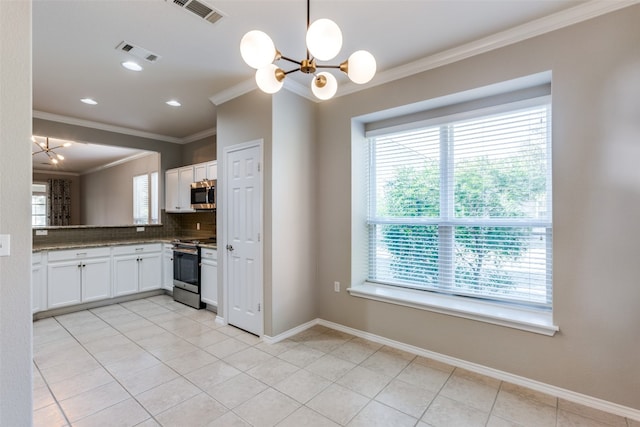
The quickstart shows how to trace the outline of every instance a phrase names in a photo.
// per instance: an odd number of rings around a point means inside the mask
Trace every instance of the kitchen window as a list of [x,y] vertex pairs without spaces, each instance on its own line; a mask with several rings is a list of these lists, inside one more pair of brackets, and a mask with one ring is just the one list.
[[512,312],[507,317],[522,318],[521,312],[532,313],[532,323],[550,324],[552,301],[552,253],[550,97],[545,96],[454,114],[372,131],[367,134],[368,154],[367,180],[368,184],[367,246],[368,260],[367,279],[364,285],[351,288],[352,294],[413,306],[426,306],[445,313],[465,312],[467,306],[480,317],[494,317],[497,312]]
[[133,177],[133,218],[134,224],[155,224],[159,223],[158,216],[159,211],[158,206],[158,172],[151,172],[153,173],[139,175]]
[[47,226],[47,184],[43,183],[32,183],[32,227],[42,227]]

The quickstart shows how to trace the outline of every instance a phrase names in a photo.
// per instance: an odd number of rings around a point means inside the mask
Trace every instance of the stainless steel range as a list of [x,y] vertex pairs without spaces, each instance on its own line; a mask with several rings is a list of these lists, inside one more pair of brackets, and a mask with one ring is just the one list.
[[201,263],[200,244],[211,243],[215,243],[215,239],[197,240],[186,239],[184,240],[173,240],[173,254],[173,296],[175,301],[182,303],[197,309],[205,307],[201,300],[201,273],[200,269]]

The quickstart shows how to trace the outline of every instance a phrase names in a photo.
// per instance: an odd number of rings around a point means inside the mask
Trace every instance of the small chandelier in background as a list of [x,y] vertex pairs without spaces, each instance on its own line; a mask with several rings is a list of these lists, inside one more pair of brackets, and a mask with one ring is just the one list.
[[68,147],[72,145],[72,143],[68,141],[64,142],[62,145],[52,146],[49,145],[49,138],[45,136],[44,141],[38,141],[36,137],[32,135],[31,139],[36,146],[41,150],[39,151],[35,151],[31,154],[34,155],[39,154],[44,152],[48,156],[50,163],[54,164],[54,165],[59,163],[59,161],[64,160],[64,156],[60,154],[55,151],[61,148]]
[[[307,50],[306,59],[299,61],[282,55],[276,48],[271,38],[264,32],[257,30],[252,30],[245,34],[240,43],[240,49],[242,57],[247,64],[257,70],[255,76],[258,87],[266,93],[275,93],[283,87],[285,75],[299,71],[314,76],[311,85],[311,90],[316,97],[322,100],[331,99],[337,91],[337,81],[334,75],[326,71],[315,72],[319,69],[338,69],[347,74],[351,81],[358,84],[368,83],[376,73],[376,61],[372,54],[364,50],[355,51],[347,60],[338,65],[325,65],[317,64],[317,60],[328,61],[334,58],[342,48],[342,33],[337,24],[328,19],[318,19],[309,25],[309,0],[307,0],[307,27],[306,42]],[[273,63],[279,60],[284,60],[297,65],[294,69],[285,71]]]

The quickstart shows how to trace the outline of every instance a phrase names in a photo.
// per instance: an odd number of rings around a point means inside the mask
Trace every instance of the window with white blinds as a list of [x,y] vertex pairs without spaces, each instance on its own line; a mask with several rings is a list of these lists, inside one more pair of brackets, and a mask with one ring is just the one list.
[[133,177],[133,216],[134,224],[145,224],[149,223],[149,174],[144,174]]
[[402,126],[392,132],[377,130],[374,135],[368,135],[369,150],[368,281],[402,287],[491,300],[497,300],[551,309],[552,300],[552,247],[550,98],[544,97]]

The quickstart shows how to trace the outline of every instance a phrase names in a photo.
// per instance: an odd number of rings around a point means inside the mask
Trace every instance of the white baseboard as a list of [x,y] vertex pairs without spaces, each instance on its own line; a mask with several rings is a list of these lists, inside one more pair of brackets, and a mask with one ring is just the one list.
[[263,341],[269,344],[274,344],[278,342],[282,341],[298,334],[299,333],[304,331],[319,323],[320,321],[319,319],[315,319],[286,331],[278,335],[273,337],[265,335],[260,336],[263,340]]
[[274,337],[262,336],[263,340],[269,344],[273,344],[293,336],[317,324],[375,342],[464,369],[544,393],[589,407],[631,419],[640,421],[640,410],[628,407],[579,393],[499,370],[438,353],[366,332],[321,319],[315,319]]
[[216,314],[215,323],[222,325],[227,325],[227,321],[222,317]]

